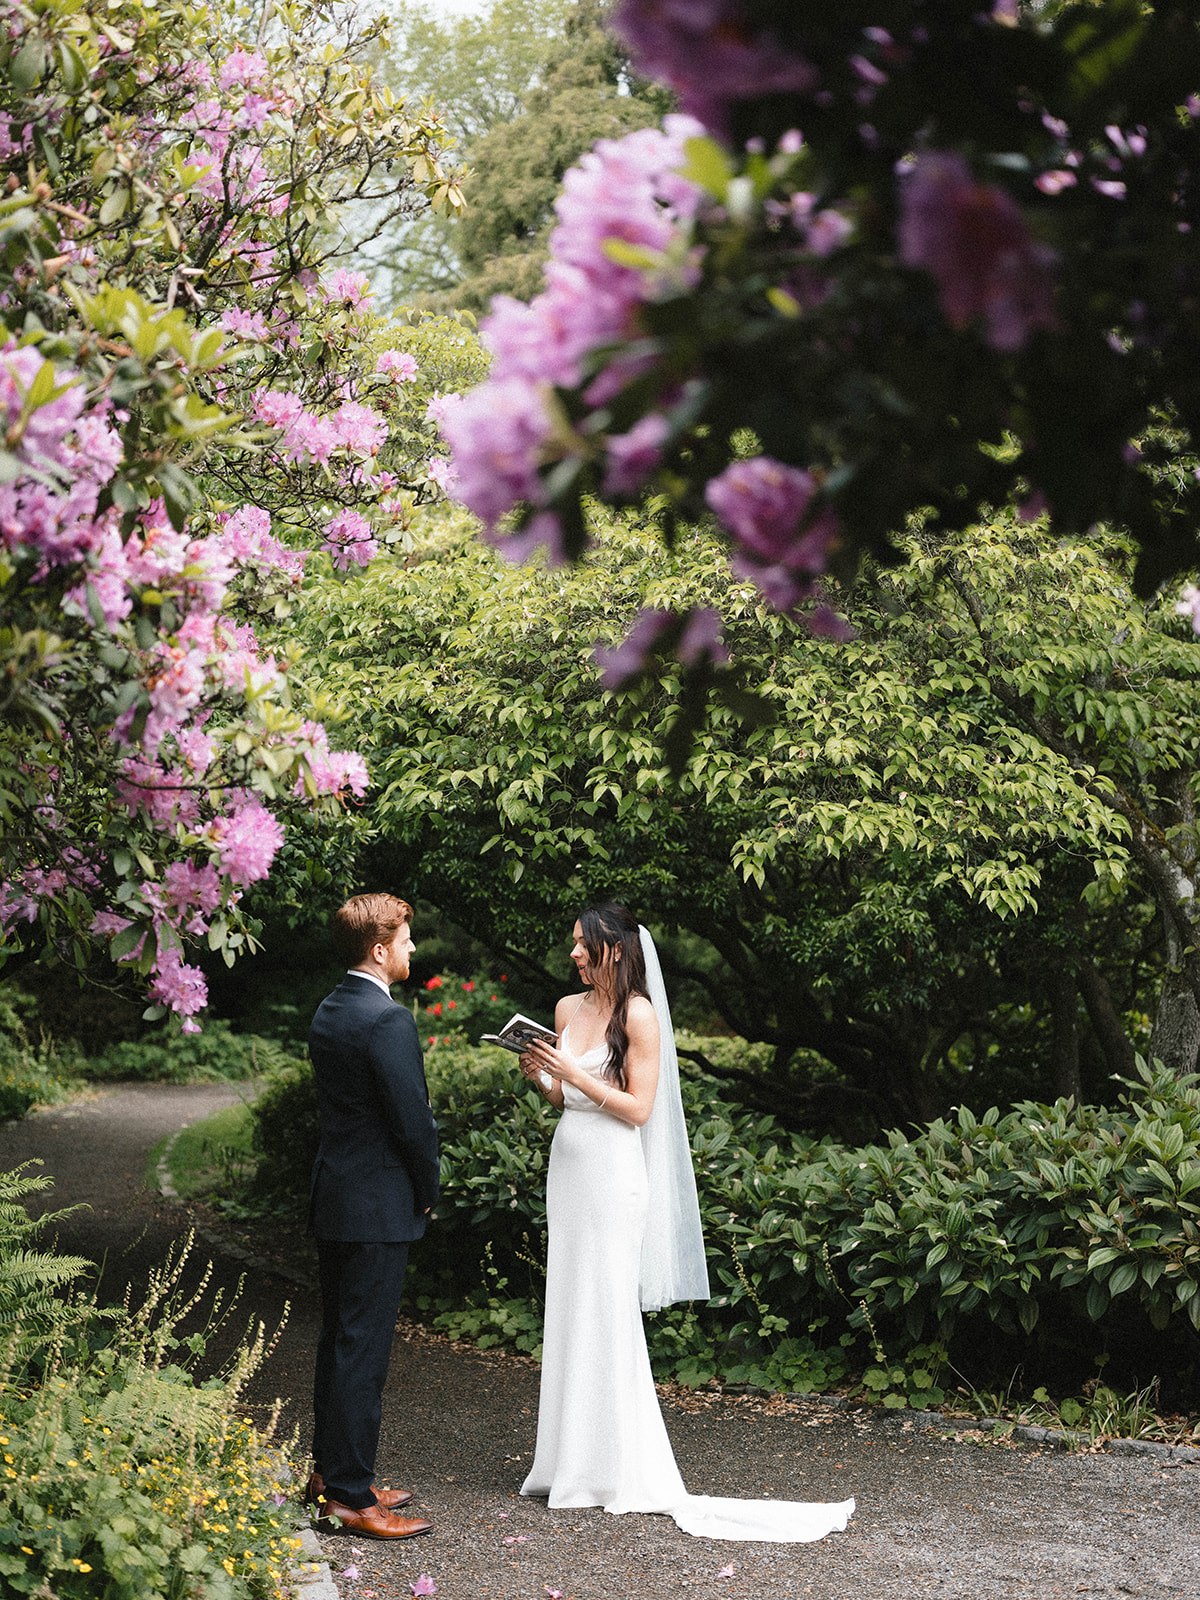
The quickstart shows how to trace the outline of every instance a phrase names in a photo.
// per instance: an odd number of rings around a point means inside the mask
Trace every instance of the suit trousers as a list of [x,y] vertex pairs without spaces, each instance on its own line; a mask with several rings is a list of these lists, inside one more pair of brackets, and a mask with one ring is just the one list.
[[381,1423],[382,1399],[409,1251],[409,1242],[364,1242],[317,1239],[323,1317],[315,1363],[313,1456],[315,1468],[323,1476],[327,1497],[352,1509],[361,1509],[376,1502],[371,1490]]

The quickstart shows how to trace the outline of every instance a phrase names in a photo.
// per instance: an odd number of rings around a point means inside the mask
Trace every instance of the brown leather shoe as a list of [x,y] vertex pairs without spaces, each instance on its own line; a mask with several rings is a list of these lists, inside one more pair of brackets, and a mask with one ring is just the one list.
[[337,1518],[344,1529],[361,1536],[384,1539],[406,1539],[433,1532],[433,1523],[423,1519],[407,1519],[377,1504],[358,1510],[342,1506],[337,1502],[326,1500],[319,1521],[323,1524],[330,1518]]
[[[413,1497],[413,1492],[402,1489],[393,1490],[372,1485],[372,1491],[375,1495],[378,1504],[389,1510],[395,1510],[409,1503]],[[325,1500],[325,1488],[322,1475],[314,1471],[310,1475],[303,1498],[303,1504],[318,1506]]]

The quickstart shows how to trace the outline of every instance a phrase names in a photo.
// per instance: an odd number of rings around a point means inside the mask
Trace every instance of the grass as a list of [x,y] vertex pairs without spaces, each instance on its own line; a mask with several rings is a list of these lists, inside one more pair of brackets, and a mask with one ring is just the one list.
[[[176,1138],[168,1157],[168,1169],[173,1187],[182,1199],[199,1199],[211,1193],[226,1194],[249,1174],[253,1166],[251,1143],[252,1124],[248,1102],[243,1100],[183,1129]],[[163,1140],[148,1153],[147,1181],[152,1187],[157,1185],[157,1168],[169,1141]]]

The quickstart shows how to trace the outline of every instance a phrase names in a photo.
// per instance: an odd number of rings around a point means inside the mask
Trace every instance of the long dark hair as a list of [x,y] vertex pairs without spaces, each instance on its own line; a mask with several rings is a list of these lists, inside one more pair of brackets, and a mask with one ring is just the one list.
[[628,1049],[627,1016],[629,998],[636,994],[648,999],[645,963],[636,921],[625,907],[614,903],[604,903],[583,909],[579,916],[582,941],[588,953],[593,985],[598,973],[603,973],[604,987],[612,994],[613,1008],[606,1034],[609,1056],[604,1075],[622,1089],[626,1088],[625,1062]]

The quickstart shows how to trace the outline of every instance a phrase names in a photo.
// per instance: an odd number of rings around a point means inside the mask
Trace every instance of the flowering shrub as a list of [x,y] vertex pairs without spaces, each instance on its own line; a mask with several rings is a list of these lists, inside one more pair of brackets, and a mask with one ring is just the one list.
[[423,1045],[427,1048],[447,1029],[460,1031],[474,1044],[483,1032],[497,1032],[513,1014],[514,1008],[505,992],[505,981],[480,972],[468,980],[457,973],[434,974],[423,986],[414,1003],[414,1014]]
[[336,819],[367,787],[363,760],[330,745],[334,707],[305,699],[289,645],[273,649],[263,630],[289,613],[306,559],[286,542],[321,543],[341,567],[370,559],[381,523],[403,538],[401,492],[436,493],[422,465],[432,439],[418,353],[386,350],[361,281],[338,266],[331,218],[349,197],[408,211],[416,204],[461,205],[438,118],[413,115],[373,80],[368,62],[378,30],[357,31],[351,8],[320,8],[328,49],[313,57],[311,6],[292,8],[254,40],[241,37],[242,13],[221,5],[193,10],[55,0],[32,8],[4,0],[0,17],[11,43],[0,69],[0,243],[0,654],[7,684],[0,711],[0,956],[32,944],[84,966],[96,941],[146,981],[153,1016],[169,1009],[192,1031],[207,999],[203,976],[185,953],[199,939],[230,962],[255,942],[242,900],[276,863],[288,810]]
[[152,1274],[143,1303],[134,1309],[100,1310],[86,1298],[64,1299],[60,1288],[91,1267],[88,1261],[27,1248],[62,1212],[30,1220],[19,1200],[51,1184],[18,1171],[0,1175],[0,1589],[8,1596],[53,1594],[83,1600],[102,1593],[117,1600],[236,1600],[282,1596],[298,1542],[291,1538],[280,1478],[285,1458],[235,1410],[247,1382],[271,1350],[261,1327],[241,1342],[220,1371],[197,1385],[189,1371],[205,1356],[205,1334],[180,1335],[177,1324],[204,1296],[179,1292],[187,1250]]
[[[670,84],[684,113],[657,131],[599,144],[565,180],[543,293],[527,307],[500,298],[483,328],[496,360],[486,384],[445,418],[459,495],[514,558],[543,545],[553,559],[580,556],[587,540],[586,496],[647,505],[672,543],[676,524],[716,514],[737,566],[779,611],[843,632],[818,596],[821,573],[851,579],[865,554],[892,563],[907,517],[920,511],[936,531],[968,528],[1009,497],[1050,515],[1053,534],[1078,533],[1106,519],[1130,528],[1141,547],[1138,593],[1193,565],[1200,483],[1190,469],[1200,448],[1193,378],[1200,338],[1200,300],[1183,289],[1200,278],[1200,237],[1193,212],[1200,157],[1200,42],[1189,7],[1124,0],[1099,6],[906,2],[889,8],[750,0],[620,0],[613,23],[637,70]],[[685,636],[682,624],[633,633],[613,678],[625,679]],[[691,681],[731,686],[712,639],[686,666]],[[1146,445],[1167,417],[1174,432]]]

